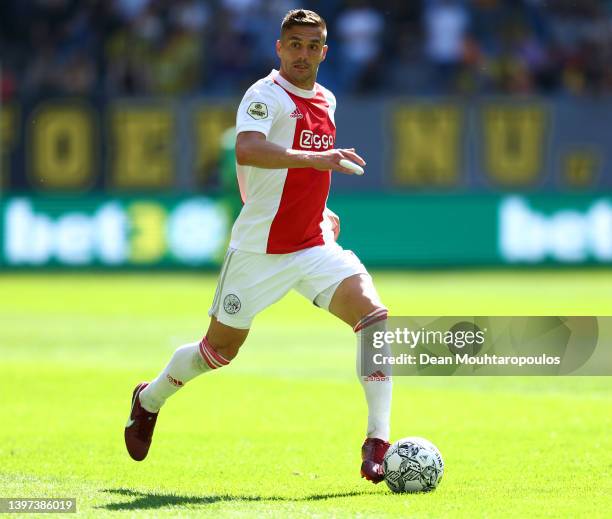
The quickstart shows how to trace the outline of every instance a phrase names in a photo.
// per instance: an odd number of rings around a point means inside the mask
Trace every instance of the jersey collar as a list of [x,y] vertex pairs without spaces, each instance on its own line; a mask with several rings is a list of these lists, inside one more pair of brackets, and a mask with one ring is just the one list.
[[313,98],[316,94],[316,84],[312,90],[308,90],[302,89],[294,85],[281,76],[279,72],[275,69],[273,69],[269,76],[283,88],[288,91],[298,96],[305,98]]

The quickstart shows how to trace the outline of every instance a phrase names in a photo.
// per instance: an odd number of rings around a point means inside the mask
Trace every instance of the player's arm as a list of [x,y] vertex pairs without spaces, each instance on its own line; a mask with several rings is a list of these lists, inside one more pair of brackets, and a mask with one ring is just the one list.
[[331,149],[322,152],[288,149],[268,141],[263,133],[255,131],[244,131],[237,134],[236,147],[236,157],[238,164],[252,166],[264,169],[309,168],[313,168],[324,171],[333,170],[352,175],[353,171],[339,165],[340,160],[347,159],[364,167],[365,161],[352,149]]

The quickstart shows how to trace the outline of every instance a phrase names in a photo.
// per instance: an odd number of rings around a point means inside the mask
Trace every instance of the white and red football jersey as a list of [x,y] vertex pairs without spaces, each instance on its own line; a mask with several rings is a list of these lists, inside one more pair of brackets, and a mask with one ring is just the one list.
[[[237,164],[237,173],[243,207],[232,229],[230,247],[251,252],[275,254],[285,254],[334,241],[330,222],[324,216],[331,179],[331,171],[322,171],[311,168],[265,169]],[[334,113],[336,104],[334,94],[317,83],[312,90],[300,89],[281,77],[277,70],[273,70],[268,76],[258,81],[247,90],[240,104],[237,115],[236,132],[255,131],[263,133],[269,141],[284,147],[300,150],[323,151],[334,147],[335,135]]]

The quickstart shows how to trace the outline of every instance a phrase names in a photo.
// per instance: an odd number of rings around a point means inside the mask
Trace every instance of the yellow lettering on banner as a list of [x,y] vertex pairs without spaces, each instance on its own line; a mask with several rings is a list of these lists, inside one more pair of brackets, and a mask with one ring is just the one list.
[[135,263],[143,264],[148,263],[154,263],[160,260],[166,252],[166,226],[167,214],[163,206],[155,203],[145,202],[137,202],[128,207],[128,212],[132,230],[130,238],[130,259]]
[[426,106],[422,105],[400,106],[395,112],[393,123],[394,145],[394,173],[395,183],[399,185],[422,187],[451,187],[458,184],[460,168],[460,135],[461,113],[458,107],[449,105]]
[[17,108],[13,105],[9,105],[0,107],[0,188],[4,188],[8,186],[8,182],[10,165],[10,154],[13,148],[15,142],[15,138],[18,130],[17,125]]
[[221,149],[221,137],[225,130],[235,124],[235,110],[229,107],[223,108],[208,105],[198,109],[195,116],[194,121],[196,140],[196,165],[195,165],[198,184],[204,183],[219,164]]
[[527,106],[506,105],[504,106],[490,106],[484,110],[484,121],[485,157],[486,171],[496,185],[507,187],[517,187],[534,185],[539,179],[542,172],[546,125],[546,118],[544,106],[531,105]]
[[94,175],[94,132],[92,111],[85,105],[73,103],[69,104],[44,103],[30,116],[28,135],[28,172],[30,181],[34,187],[44,189],[82,189],[92,184]]
[[599,164],[599,158],[597,152],[590,150],[582,150],[569,153],[564,157],[564,181],[565,185],[578,188],[593,187],[596,179],[596,174]]
[[173,152],[174,130],[174,115],[170,108],[156,107],[147,107],[121,106],[113,109],[112,122],[112,145],[111,154],[112,160],[111,181],[112,187],[126,189],[150,188],[157,189],[169,187],[174,183],[174,161]]

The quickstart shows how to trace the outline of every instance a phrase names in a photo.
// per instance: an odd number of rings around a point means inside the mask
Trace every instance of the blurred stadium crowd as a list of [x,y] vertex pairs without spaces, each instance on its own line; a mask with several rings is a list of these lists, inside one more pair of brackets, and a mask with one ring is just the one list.
[[1,0],[0,5],[0,58],[2,62],[2,93],[5,100],[16,94],[33,96],[54,94],[87,95],[129,95],[236,94],[277,64],[273,46],[282,17],[290,8],[303,7],[318,11],[328,22],[331,66],[322,67],[320,81],[338,91],[358,94],[371,93],[417,94],[474,94],[478,93],[588,95],[612,92],[612,0],[303,0]]

